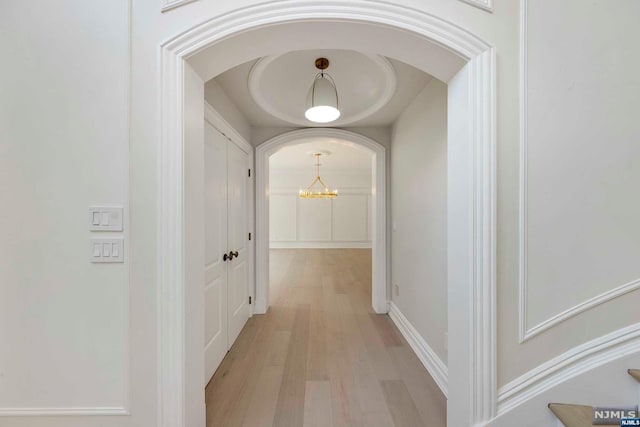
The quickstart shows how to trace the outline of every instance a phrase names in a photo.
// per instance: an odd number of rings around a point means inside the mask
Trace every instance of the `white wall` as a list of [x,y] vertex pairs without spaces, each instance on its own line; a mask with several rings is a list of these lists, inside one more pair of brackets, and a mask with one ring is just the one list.
[[[140,346],[154,341],[152,329],[145,330],[138,314],[131,315],[129,215],[129,4],[127,0],[46,2],[32,0],[0,3],[0,48],[4,57],[0,80],[0,190],[2,207],[0,214],[0,426],[40,425],[42,418],[3,418],[5,414],[125,413],[131,408],[131,382],[153,384],[155,359],[152,351],[143,368],[132,354],[144,356]],[[101,426],[152,425],[156,409],[138,399],[134,417],[77,417],[65,425]],[[125,232],[89,232],[89,205],[124,206]],[[110,237],[125,236],[124,264],[91,264],[89,237]],[[137,344],[131,341],[131,336],[141,337]],[[146,302],[153,310],[153,300]]]
[[219,83],[212,79],[205,83],[204,92],[205,101],[211,105],[229,124],[237,132],[247,141],[251,141],[252,131],[251,126],[232,100],[228,96]]
[[[0,42],[6,63],[0,81],[0,182],[3,206],[0,216],[0,263],[0,365],[2,373],[17,371],[25,374],[0,381],[0,387],[25,387],[30,392],[18,395],[30,407],[49,404],[60,408],[90,400],[89,405],[115,405],[128,394],[133,405],[131,417],[33,417],[0,419],[2,426],[102,426],[155,425],[157,410],[157,281],[157,231],[158,157],[160,136],[159,45],[207,19],[259,2],[255,0],[200,0],[161,14],[161,0],[137,0],[129,24],[127,0],[89,2],[74,0],[53,3],[42,0],[0,2]],[[527,24],[529,91],[524,103],[529,109],[527,127],[532,192],[528,202],[531,227],[542,227],[550,248],[569,247],[579,239],[563,232],[551,233],[571,218],[586,226],[577,231],[591,248],[611,247],[611,255],[576,266],[578,252],[566,251],[566,265],[549,255],[532,253],[532,297],[528,304],[536,304],[528,326],[554,313],[534,302],[536,293],[560,285],[563,293],[554,312],[634,278],[629,256],[637,251],[638,216],[631,186],[638,178],[627,164],[637,158],[637,108],[632,101],[640,96],[634,73],[639,67],[634,41],[640,38],[640,29],[632,20],[639,15],[637,0],[600,2],[531,0]],[[425,11],[472,32],[494,46],[497,54],[497,191],[498,381],[501,386],[579,343],[640,319],[631,294],[605,303],[565,321],[520,345],[519,340],[519,170],[520,30],[519,1],[493,0],[493,13],[456,0],[394,0],[399,4]],[[87,264],[86,207],[92,203],[126,204],[130,202],[130,264],[104,267]],[[129,375],[122,373],[119,363],[92,370],[99,361],[93,354],[112,355],[122,350],[128,355]],[[541,175],[547,166],[553,179],[548,199],[561,202],[562,210],[553,207],[534,189],[549,180]],[[546,261],[556,270],[548,283],[535,278]],[[589,275],[586,284],[563,278],[584,268]],[[51,390],[61,376],[76,388]],[[596,283],[591,279],[606,264],[607,279]],[[115,393],[115,382],[128,379],[121,392]],[[119,325],[130,327],[130,342],[122,330]],[[132,52],[130,69],[128,64],[129,30]],[[20,336],[7,325],[21,325]],[[562,197],[580,201],[569,207]],[[131,100],[126,98],[130,70]],[[605,201],[593,210],[594,200]],[[544,212],[554,213],[547,223]]]
[[[578,345],[640,320],[637,304],[640,294],[637,290],[609,300],[614,291],[630,291],[640,288],[640,200],[637,196],[640,179],[640,156],[638,108],[640,85],[637,74],[640,58],[636,53],[640,30],[636,24],[640,15],[640,3],[636,1],[597,2],[541,0],[525,2],[523,33],[524,76],[522,98],[524,109],[522,147],[526,174],[519,178],[523,187],[522,226],[519,235],[525,251],[522,264],[513,258],[508,264],[526,269],[522,278],[499,282],[500,322],[499,358],[501,362],[500,383],[507,383],[540,364]],[[522,291],[522,304],[518,305],[518,281]],[[521,331],[525,333],[525,343],[519,344]]]
[[[392,231],[391,238],[392,300],[398,308],[442,361],[446,364],[447,359],[446,342],[447,322],[447,86],[434,78],[400,116],[393,126],[391,158],[391,217]],[[399,288],[399,294],[396,293],[396,284]]]
[[322,168],[321,173],[323,181],[333,189],[339,189],[339,197],[332,199],[301,199],[298,195],[299,189],[306,189],[315,177],[315,168],[297,169],[279,169],[271,168],[269,180],[270,188],[269,192],[270,220],[270,248],[371,248],[371,169],[352,169]]

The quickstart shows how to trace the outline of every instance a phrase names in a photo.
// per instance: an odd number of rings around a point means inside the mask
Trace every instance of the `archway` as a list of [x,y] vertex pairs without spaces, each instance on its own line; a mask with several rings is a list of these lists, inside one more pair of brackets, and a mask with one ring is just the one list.
[[372,307],[378,313],[387,313],[388,311],[386,213],[386,151],[383,146],[371,139],[353,132],[337,129],[312,128],[288,132],[273,138],[258,146],[255,154],[256,166],[256,302],[258,311],[265,312],[268,306],[269,296],[268,278],[269,274],[269,246],[268,225],[269,221],[268,174],[268,162],[271,155],[279,149],[312,138],[332,138],[350,142],[368,148],[374,155],[372,174],[372,212],[373,216],[372,243]]
[[399,59],[433,75],[449,84],[448,285],[449,340],[448,423],[470,425],[492,418],[496,407],[495,331],[495,54],[491,46],[457,26],[437,17],[408,8],[387,3],[369,2],[291,1],[261,4],[216,17],[165,43],[161,52],[161,136],[159,171],[158,289],[160,422],[163,426],[201,425],[204,403],[193,397],[204,388],[199,365],[200,350],[197,340],[187,339],[192,335],[197,336],[201,329],[199,303],[187,284],[198,281],[201,215],[198,195],[202,180],[197,165],[202,136],[204,81],[242,62],[280,50],[286,51],[310,48],[340,48],[373,52]]

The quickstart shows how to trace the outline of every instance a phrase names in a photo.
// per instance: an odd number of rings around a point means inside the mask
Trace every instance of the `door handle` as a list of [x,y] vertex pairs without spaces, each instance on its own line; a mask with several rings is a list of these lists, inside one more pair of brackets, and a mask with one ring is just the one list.
[[225,261],[229,260],[229,261],[233,260],[234,257],[238,257],[239,255],[238,251],[230,251],[229,254],[224,254],[223,257],[223,261]]

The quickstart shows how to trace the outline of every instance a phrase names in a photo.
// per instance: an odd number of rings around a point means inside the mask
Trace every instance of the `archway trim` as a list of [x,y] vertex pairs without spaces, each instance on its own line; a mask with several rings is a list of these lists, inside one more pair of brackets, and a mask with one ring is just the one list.
[[[458,26],[424,11],[395,4],[360,0],[344,1],[290,0],[263,3],[220,15],[187,31],[161,45],[160,107],[161,117],[158,156],[158,236],[157,240],[158,278],[158,420],[161,427],[181,427],[185,425],[187,408],[192,407],[186,399],[188,370],[187,347],[186,332],[189,326],[185,308],[185,210],[189,209],[185,194],[184,150],[185,146],[185,110],[188,103],[184,85],[188,66],[186,60],[202,50],[244,32],[290,22],[311,20],[333,22],[366,23],[392,27],[413,35],[427,45],[441,46],[467,62],[449,83],[449,284],[449,358],[449,422],[474,426],[492,418],[496,410],[496,321],[495,268],[496,154],[495,150],[496,84],[495,51],[489,44]],[[460,107],[452,110],[452,100]]]
[[376,313],[387,313],[389,309],[388,260],[388,249],[386,235],[386,148],[373,140],[360,134],[346,130],[329,128],[311,128],[292,131],[277,136],[263,143],[256,148],[256,312],[265,313],[269,305],[269,208],[268,183],[269,157],[281,148],[299,143],[312,138],[330,138],[351,142],[369,149],[375,156],[372,171],[372,217],[374,225],[372,231],[372,307]]

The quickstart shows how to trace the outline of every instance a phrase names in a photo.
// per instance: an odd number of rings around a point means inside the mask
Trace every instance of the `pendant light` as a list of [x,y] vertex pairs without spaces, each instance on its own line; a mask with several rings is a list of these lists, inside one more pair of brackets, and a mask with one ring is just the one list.
[[316,74],[314,81],[308,93],[306,106],[305,117],[312,122],[321,123],[328,123],[334,121],[340,117],[340,112],[338,108],[338,96],[336,87],[334,82],[330,75],[324,72],[329,66],[329,60],[326,58],[318,58],[315,62],[315,66],[320,72]]
[[[317,171],[317,175],[315,179],[311,184],[306,190],[299,190],[299,198],[333,198],[338,196],[338,190],[330,190],[322,180],[320,176],[320,157],[323,153],[316,153],[314,154],[317,160],[316,165]],[[320,190],[314,191],[313,186],[320,185]]]

